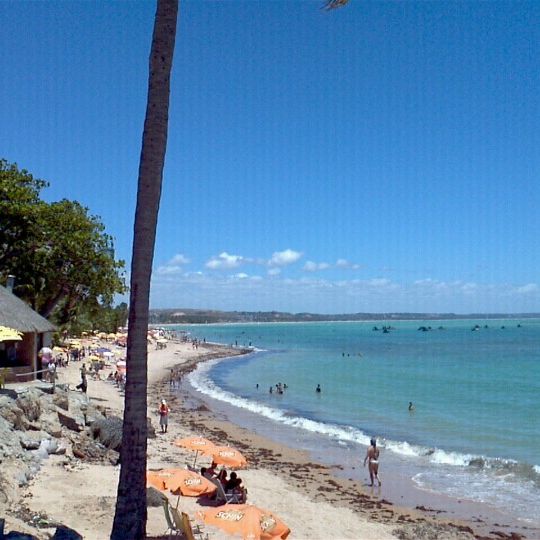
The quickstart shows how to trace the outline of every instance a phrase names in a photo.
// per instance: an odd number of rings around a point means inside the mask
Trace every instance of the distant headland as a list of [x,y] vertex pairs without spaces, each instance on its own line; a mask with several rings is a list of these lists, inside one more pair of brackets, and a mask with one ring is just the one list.
[[336,314],[295,313],[272,311],[260,311],[256,312],[244,311],[227,311],[196,309],[187,309],[177,308],[173,309],[150,309],[150,324],[195,324],[261,322],[281,322],[356,321],[382,321],[415,320],[422,321],[429,320],[486,319],[521,319],[540,318],[540,313],[476,313],[466,314],[444,313],[358,313]]

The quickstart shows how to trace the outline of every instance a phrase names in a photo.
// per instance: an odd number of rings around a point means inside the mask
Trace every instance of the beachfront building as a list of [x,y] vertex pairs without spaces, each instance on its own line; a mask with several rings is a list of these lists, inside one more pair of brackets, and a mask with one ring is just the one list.
[[0,325],[16,330],[22,333],[19,339],[0,341],[0,369],[6,382],[23,382],[36,378],[35,372],[41,368],[38,352],[42,347],[51,347],[52,333],[55,329],[53,324],[33,310],[23,301],[6,288],[0,285]]

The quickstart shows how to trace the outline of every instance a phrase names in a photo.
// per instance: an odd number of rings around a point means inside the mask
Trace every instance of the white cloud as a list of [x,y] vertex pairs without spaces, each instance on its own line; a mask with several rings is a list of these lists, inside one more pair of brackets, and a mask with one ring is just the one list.
[[190,261],[187,257],[182,254],[177,254],[164,265],[157,268],[156,271],[158,274],[165,275],[174,275],[181,274],[183,271],[182,265],[188,264]]
[[268,264],[271,266],[285,266],[293,263],[297,261],[302,257],[302,253],[289,249],[279,252],[274,252]]
[[361,268],[361,265],[354,263],[352,263],[346,259],[342,258],[338,259],[335,264],[336,268],[345,268],[356,269],[354,270]]
[[235,255],[231,255],[226,252],[223,252],[217,256],[212,257],[205,265],[207,268],[214,269],[228,269],[235,268],[239,266],[246,260],[241,256]]
[[530,283],[525,285],[524,285],[517,288],[516,291],[519,294],[526,294],[531,293],[538,292],[539,288],[539,286],[535,283]]
[[183,272],[183,268],[180,266],[169,266],[165,265],[157,268],[156,271],[157,274],[166,275],[175,275],[180,274]]
[[[235,271],[225,274],[213,272],[186,272],[181,265],[162,266],[154,274],[152,280],[152,307],[164,307],[179,308],[187,307],[253,311],[264,310],[323,313],[393,312],[442,313],[519,313],[540,311],[540,283],[511,284],[507,283],[478,283],[461,280],[446,281],[430,278],[406,282],[397,282],[387,278],[375,277],[368,279],[332,279],[330,272],[324,273],[325,279],[308,269],[318,269],[321,264],[309,260],[303,267],[308,270],[300,277],[289,276],[284,266],[270,266],[265,261],[267,275],[253,276],[246,272]],[[246,264],[256,264],[256,260],[223,253],[211,259],[216,261],[214,268],[224,268]]]
[[370,286],[375,287],[383,287],[387,286],[391,284],[390,280],[386,278],[376,278],[372,279],[367,282]]
[[318,270],[324,270],[329,268],[330,266],[329,264],[324,262],[320,263],[316,263],[312,261],[307,261],[304,266],[303,271],[314,272]]
[[181,254],[177,254],[166,264],[176,266],[187,264],[190,262],[190,259],[185,256],[186,255]]
[[467,293],[471,293],[475,292],[478,288],[478,284],[469,282],[462,285],[461,286],[461,290]]

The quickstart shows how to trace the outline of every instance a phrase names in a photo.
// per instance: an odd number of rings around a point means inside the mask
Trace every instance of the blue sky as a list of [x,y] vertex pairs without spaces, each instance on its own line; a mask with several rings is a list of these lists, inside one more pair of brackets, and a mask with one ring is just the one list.
[[[181,6],[172,82],[169,138],[154,263],[151,306],[324,312],[411,311],[470,313],[540,311],[539,188],[540,2],[376,2],[353,0],[345,7],[329,13],[319,9],[321,1],[183,1]],[[130,260],[139,155],[146,100],[148,58],[155,6],[153,2],[1,2],[0,155],[52,183],[42,195],[48,200],[75,199],[100,217],[114,239],[117,257]]]

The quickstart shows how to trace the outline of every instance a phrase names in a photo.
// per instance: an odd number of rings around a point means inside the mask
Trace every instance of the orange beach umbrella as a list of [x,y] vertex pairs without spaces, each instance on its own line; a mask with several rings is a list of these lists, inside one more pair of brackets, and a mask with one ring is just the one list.
[[203,437],[189,437],[186,438],[175,440],[173,444],[177,446],[197,451],[196,452],[193,465],[194,467],[199,453],[200,452],[204,452],[205,454],[207,450],[215,447],[214,443]]
[[228,504],[202,511],[197,512],[197,517],[203,520],[206,524],[216,526],[230,534],[239,534],[246,540],[285,540],[290,533],[290,529],[273,513],[255,506],[246,504],[242,505],[232,504]]
[[173,444],[177,446],[182,447],[193,450],[200,451],[204,451],[209,448],[213,448],[216,446],[211,441],[203,437],[186,437],[188,438],[179,439],[175,440]]
[[214,463],[236,468],[240,468],[247,465],[247,460],[236,448],[225,446],[215,446],[212,448],[208,448],[203,454],[211,456]]
[[197,473],[186,469],[163,469],[159,471],[147,471],[147,484],[162,490],[169,490],[175,494],[180,495],[197,497],[205,494],[209,494],[215,492],[217,488],[211,481]]

